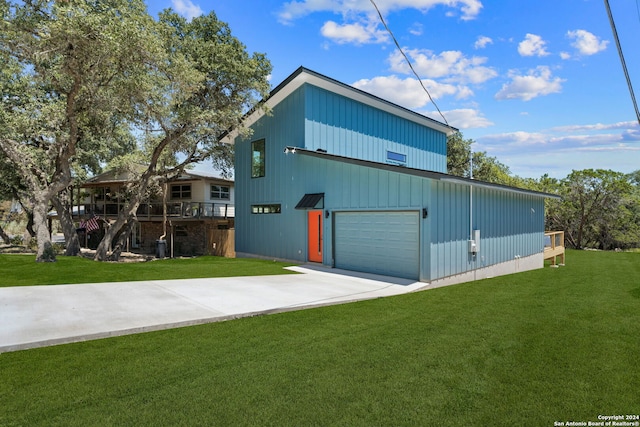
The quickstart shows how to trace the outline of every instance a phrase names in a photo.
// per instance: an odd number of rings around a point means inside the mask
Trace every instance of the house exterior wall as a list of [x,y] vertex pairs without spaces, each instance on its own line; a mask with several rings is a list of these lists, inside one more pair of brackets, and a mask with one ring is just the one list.
[[[407,166],[419,168],[430,166],[437,171],[446,171],[446,135],[436,131],[306,83],[275,106],[269,115],[262,116],[252,127],[253,133],[250,138],[237,138],[235,144],[235,185],[240,188],[235,201],[236,211],[243,214],[236,214],[236,251],[291,260],[306,261],[306,236],[299,230],[305,230],[306,218],[303,211],[293,209],[304,193],[326,192],[325,207],[331,198],[341,198],[333,206],[342,209],[378,207],[399,208],[407,205],[405,193],[393,188],[403,185],[407,177],[394,173],[390,180],[379,178],[381,188],[371,185],[371,179],[354,167],[347,168],[350,174],[331,184],[323,182],[335,175],[321,171],[324,166],[314,166],[313,171],[307,170],[304,162],[294,163],[293,157],[282,154],[286,146],[303,147],[311,150],[324,149],[331,153],[385,163],[387,150],[407,155]],[[251,141],[265,139],[265,177],[251,179]],[[260,215],[251,214],[251,204],[282,204],[281,214]],[[284,229],[278,227],[279,223],[288,224]],[[295,169],[304,164],[299,175]]]
[[[299,143],[293,145],[313,150],[322,149],[332,154],[383,163],[401,164],[408,167],[446,173],[446,153],[447,139],[445,134],[400,117],[312,85],[304,85],[305,132],[304,147]],[[387,157],[387,150],[406,156],[406,162],[391,161]]]
[[[250,138],[237,138],[235,145],[235,186],[242,189],[236,193],[236,252],[294,260],[302,260],[307,251],[297,253],[305,247],[306,237],[298,230],[304,230],[305,224],[300,216],[301,212],[293,212],[295,194],[301,183],[291,178],[292,158],[283,154],[285,147],[290,145],[297,146],[304,144],[304,103],[303,88],[299,88],[272,109],[271,115],[265,115],[252,126],[253,132]],[[251,178],[251,141],[265,139],[265,177]],[[282,214],[251,214],[251,206],[257,204],[282,204]]]
[[[235,199],[235,190],[234,186],[228,183],[222,183],[218,184],[214,182],[210,182],[205,184],[204,193],[204,202],[211,203],[227,203],[233,206]],[[213,185],[230,186],[230,195],[229,199],[225,199],[211,198],[211,186]]]
[[[543,250],[544,222],[544,197],[503,189],[473,187],[473,204],[470,200],[470,183],[448,181],[404,172],[400,169],[358,165],[326,157],[284,153],[285,147],[300,147],[313,152],[320,148],[334,155],[387,164],[386,150],[407,154],[407,167],[446,172],[446,135],[309,84],[304,84],[276,104],[269,115],[261,116],[253,125],[251,138],[235,138],[235,186],[240,189],[236,195],[236,251],[239,256],[257,256],[304,262],[308,261],[307,211],[294,208],[306,193],[324,193],[323,238],[323,265],[334,266],[334,215],[341,212],[411,211],[419,213],[420,266],[419,279],[423,281],[441,281],[451,277],[466,277],[467,273],[481,270],[486,273],[513,270],[513,260],[526,259],[526,267],[535,264]],[[251,178],[252,149],[251,141],[265,140],[265,176]],[[476,255],[469,253],[470,229],[481,231],[480,252]],[[280,213],[252,214],[252,205],[280,204]],[[423,209],[427,209],[426,219],[422,214]]]
[[[543,252],[544,247],[544,199],[536,196],[498,190],[474,187],[472,202],[469,186],[438,181],[433,181],[430,214],[432,231],[430,245],[430,279],[438,279],[461,274],[469,271],[518,259]],[[469,252],[468,245],[472,230],[480,230],[480,250],[475,256]],[[473,213],[470,219],[469,206],[473,204]]]
[[[457,183],[448,183],[401,173],[328,160],[279,152],[282,162],[278,165],[284,170],[283,189],[278,198],[275,194],[268,200],[282,204],[281,214],[249,215],[246,220],[255,231],[247,233],[244,227],[237,226],[236,252],[304,262],[308,259],[306,234],[307,226],[306,211],[293,209],[305,193],[324,193],[324,210],[330,213],[323,221],[323,264],[331,266],[335,264],[332,254],[334,242],[332,217],[338,212],[371,211],[416,211],[420,213],[420,280],[429,281],[440,279],[542,253],[544,230],[544,203],[541,197],[490,189],[474,188],[473,213],[473,229],[481,231],[480,250],[475,256],[469,252],[468,242],[470,238],[469,197],[469,186]],[[249,157],[238,146],[237,160]],[[422,218],[422,208],[427,208],[427,218]]]
[[[295,181],[303,183],[307,180],[307,186],[301,184],[293,200],[293,207],[305,193],[325,193],[324,210],[330,212],[330,217],[325,219],[323,224],[324,240],[323,263],[332,266],[336,264],[332,256],[333,240],[333,227],[332,218],[339,211],[421,211],[426,201],[430,201],[431,187],[430,180],[405,174],[339,162],[307,157],[290,155],[295,164],[293,173],[299,178]],[[430,222],[421,219],[419,230],[420,236],[420,262],[421,266],[420,277],[427,281],[428,271],[423,268],[428,265],[429,249],[421,243],[427,241],[430,231]],[[303,218],[306,211],[297,211]],[[303,231],[306,223],[303,219]],[[309,181],[315,181],[310,186]],[[306,257],[299,260],[305,261]]]

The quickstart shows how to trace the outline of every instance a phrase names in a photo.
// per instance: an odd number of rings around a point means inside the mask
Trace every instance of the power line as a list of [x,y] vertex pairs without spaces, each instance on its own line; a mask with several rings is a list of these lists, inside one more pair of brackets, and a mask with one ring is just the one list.
[[422,81],[422,80],[417,73],[409,59],[399,44],[396,38],[391,30],[388,26],[383,17],[379,9],[374,0],[370,0],[376,10],[381,21],[385,28],[392,38],[396,46],[404,58],[423,89],[427,94],[431,102],[435,107],[447,126],[451,127],[443,114],[440,110]]
[[610,6],[608,0],[604,0],[613,34],[616,44],[625,76],[634,107],[638,122],[640,125],[640,114],[631,82],[624,57],[613,17]]

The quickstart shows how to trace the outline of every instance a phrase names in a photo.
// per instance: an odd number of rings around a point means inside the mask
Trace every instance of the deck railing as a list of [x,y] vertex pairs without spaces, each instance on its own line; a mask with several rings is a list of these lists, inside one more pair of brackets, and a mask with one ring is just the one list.
[[[235,218],[235,208],[233,204],[225,203],[191,202],[171,202],[166,204],[167,210],[167,217],[172,218],[188,219],[231,218]],[[124,206],[122,203],[103,203],[101,204],[86,204],[74,208],[74,216],[79,212],[81,216],[93,215],[102,216],[117,216]],[[139,220],[147,220],[163,218],[163,203],[145,203],[140,205],[136,213]]]
[[[557,267],[559,265],[564,265],[565,263],[564,231],[546,231],[545,235],[544,260],[550,259],[553,267]],[[558,265],[558,258],[560,259],[560,263]]]

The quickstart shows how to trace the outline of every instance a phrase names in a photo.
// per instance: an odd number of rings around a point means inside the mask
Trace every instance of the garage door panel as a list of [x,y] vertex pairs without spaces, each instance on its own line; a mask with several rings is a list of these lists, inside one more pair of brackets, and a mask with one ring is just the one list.
[[406,278],[419,279],[419,213],[414,211],[403,211],[401,212],[339,212],[335,214],[335,266],[340,268]]

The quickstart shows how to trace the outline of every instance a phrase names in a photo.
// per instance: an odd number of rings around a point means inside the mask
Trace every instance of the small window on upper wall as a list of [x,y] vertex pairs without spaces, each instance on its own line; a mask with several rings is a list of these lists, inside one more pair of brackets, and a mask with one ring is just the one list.
[[251,176],[252,178],[263,177],[265,176],[265,139],[254,141],[252,143]]
[[171,199],[190,199],[191,197],[191,184],[183,184],[179,185],[171,185]]
[[213,199],[218,199],[229,200],[230,198],[230,186],[211,185],[210,198]]
[[390,151],[387,151],[387,160],[392,162],[405,164],[407,158],[406,154],[403,154]]

